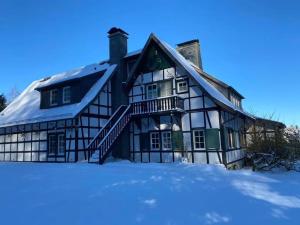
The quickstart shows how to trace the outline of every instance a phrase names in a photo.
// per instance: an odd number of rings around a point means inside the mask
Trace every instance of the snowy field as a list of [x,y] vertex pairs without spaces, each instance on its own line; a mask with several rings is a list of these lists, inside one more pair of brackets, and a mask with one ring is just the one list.
[[300,173],[293,172],[254,173],[249,170],[227,171],[222,166],[183,164],[136,164],[123,161],[121,162],[108,163],[102,166],[85,164],[47,164],[25,163],[0,163],[0,217],[2,225],[95,225],[131,225],[135,224],[172,225],[179,224],[184,225],[219,224],[254,225],[267,224],[294,225],[300,225]]

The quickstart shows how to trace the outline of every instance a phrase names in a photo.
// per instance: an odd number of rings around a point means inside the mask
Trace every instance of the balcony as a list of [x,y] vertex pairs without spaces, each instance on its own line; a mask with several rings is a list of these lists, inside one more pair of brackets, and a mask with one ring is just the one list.
[[170,112],[183,112],[184,110],[184,103],[183,99],[177,96],[172,96],[168,97],[164,97],[153,99],[145,100],[138,102],[131,103],[132,107],[132,115],[149,114],[155,113]]

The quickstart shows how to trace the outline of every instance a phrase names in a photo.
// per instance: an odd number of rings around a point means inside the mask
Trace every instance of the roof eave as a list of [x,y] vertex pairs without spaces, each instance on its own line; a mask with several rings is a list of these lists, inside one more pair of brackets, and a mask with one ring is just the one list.
[[202,69],[195,65],[191,63],[194,68],[195,68],[197,72],[204,76],[206,78],[218,84],[224,88],[230,89],[230,90],[234,91],[234,93],[238,95],[241,99],[245,99],[245,97],[239,93],[236,89],[231,86],[230,86],[222,81],[218,79],[204,71]]
[[[87,107],[94,101],[96,97],[94,98],[89,102],[85,105],[87,106],[85,107],[74,116],[74,118],[75,118],[83,112],[84,112],[84,111],[86,108]],[[111,73],[108,79],[106,80],[109,80],[115,73],[119,67],[119,65],[115,64],[111,64],[113,65],[109,65],[111,66],[115,65],[115,67]],[[99,90],[98,94],[95,96],[98,96],[101,90]]]

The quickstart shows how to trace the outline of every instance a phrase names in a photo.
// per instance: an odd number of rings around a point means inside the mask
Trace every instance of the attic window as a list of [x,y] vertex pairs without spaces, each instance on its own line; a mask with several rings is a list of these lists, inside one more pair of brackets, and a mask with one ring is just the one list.
[[63,89],[63,103],[66,104],[71,102],[71,87],[69,86],[65,87]]
[[56,89],[52,89],[54,90],[50,90],[50,105],[53,106],[57,105],[58,103],[58,90]]
[[177,82],[177,92],[180,93],[187,92],[188,90],[188,85],[186,80],[181,81]]
[[240,108],[241,108],[241,101],[236,95],[231,93],[230,96],[230,101],[236,106]]

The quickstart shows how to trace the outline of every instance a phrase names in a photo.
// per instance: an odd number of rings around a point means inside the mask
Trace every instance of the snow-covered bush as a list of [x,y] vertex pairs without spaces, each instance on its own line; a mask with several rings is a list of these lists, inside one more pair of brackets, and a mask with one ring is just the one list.
[[300,130],[298,126],[297,125],[293,126],[294,125],[287,127],[285,130],[285,138],[287,142],[287,144],[285,148],[289,155],[289,157],[293,158],[295,160],[299,160],[300,158]]
[[286,140],[290,143],[299,143],[300,141],[300,130],[299,126],[295,125],[292,125],[288,127],[285,130],[285,136]]
[[250,137],[250,141],[248,146],[248,150],[252,152],[270,153],[274,152],[277,154],[281,155],[283,153],[282,149],[283,150],[287,143],[287,139],[286,139],[284,134],[284,130],[281,129],[277,129],[267,135],[262,131],[263,132],[256,132],[251,134]]
[[[298,126],[291,126],[284,129],[275,129],[271,135],[266,135],[263,130],[259,132],[252,133],[250,137],[250,143],[248,147],[248,165],[252,165],[254,169],[262,164],[263,168],[272,168],[275,166],[283,166],[289,170],[294,169],[294,166],[300,158],[300,130]],[[266,157],[270,157],[267,160]]]

